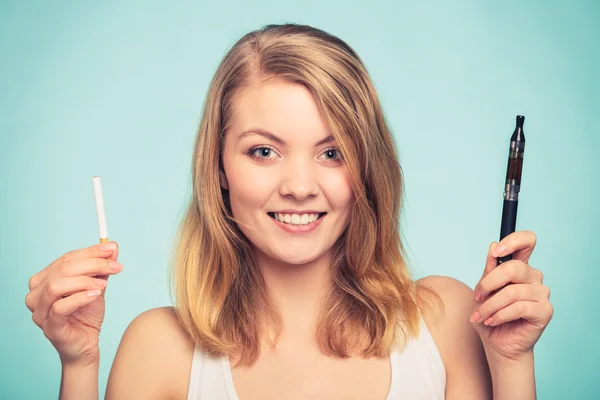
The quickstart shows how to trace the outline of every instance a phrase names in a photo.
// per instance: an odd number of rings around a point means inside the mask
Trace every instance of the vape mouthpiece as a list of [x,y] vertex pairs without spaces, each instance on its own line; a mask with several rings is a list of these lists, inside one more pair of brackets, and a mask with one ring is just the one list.
[[516,120],[516,127],[511,138],[511,141],[518,142],[525,142],[525,139],[523,130],[523,126],[525,118],[525,117],[521,115],[517,115]]

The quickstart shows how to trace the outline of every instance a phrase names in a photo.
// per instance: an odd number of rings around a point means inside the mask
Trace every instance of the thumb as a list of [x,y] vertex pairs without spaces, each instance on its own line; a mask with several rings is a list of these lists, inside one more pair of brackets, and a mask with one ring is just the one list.
[[119,247],[117,242],[115,241],[110,242],[115,244],[115,248],[109,257],[112,261],[117,261],[118,256],[119,252]]
[[489,249],[487,255],[485,268],[482,277],[483,278],[497,266],[497,258],[492,255],[493,252],[499,243],[494,241],[490,244]]
[[[115,244],[115,248],[112,252],[108,258],[109,259],[113,261],[117,261],[118,256],[119,252],[119,247],[117,242],[116,241],[112,241],[108,243],[113,243]],[[110,275],[101,275],[96,277],[107,281]],[[107,285],[106,287],[102,289],[101,296],[105,297],[105,291],[106,293]]]

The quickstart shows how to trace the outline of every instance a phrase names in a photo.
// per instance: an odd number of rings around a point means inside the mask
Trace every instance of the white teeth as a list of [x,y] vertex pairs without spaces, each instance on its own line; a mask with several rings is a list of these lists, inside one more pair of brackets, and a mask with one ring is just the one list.
[[290,224],[299,225],[305,225],[313,222],[318,219],[318,214],[301,214],[303,215],[295,214],[288,214],[274,213],[275,217],[278,221]]

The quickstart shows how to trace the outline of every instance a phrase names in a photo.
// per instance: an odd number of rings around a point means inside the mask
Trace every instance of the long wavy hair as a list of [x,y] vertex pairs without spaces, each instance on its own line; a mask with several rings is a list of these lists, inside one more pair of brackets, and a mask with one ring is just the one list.
[[252,365],[260,354],[265,309],[276,325],[280,318],[267,299],[267,290],[248,240],[239,229],[231,213],[227,191],[221,189],[219,178],[224,138],[232,119],[234,99],[244,88],[276,78],[303,85],[310,90],[344,158],[354,195],[349,224],[334,246],[333,289],[322,308],[316,334],[323,354],[344,358],[356,354],[383,357],[395,346],[419,333],[419,313],[425,309],[425,291],[410,278],[399,228],[403,180],[394,141],[368,73],[362,61],[352,48],[339,38],[311,26],[292,24],[266,26],[243,36],[223,58],[210,84],[194,149],[192,164],[192,195],[180,225],[170,257],[170,278],[175,290],[175,308],[181,324],[197,345],[210,355],[219,357],[237,354],[242,365]]

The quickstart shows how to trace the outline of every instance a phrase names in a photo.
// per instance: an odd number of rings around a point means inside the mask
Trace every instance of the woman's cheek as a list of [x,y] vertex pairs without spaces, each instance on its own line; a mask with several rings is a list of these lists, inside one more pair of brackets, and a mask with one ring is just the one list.
[[246,163],[239,163],[237,168],[232,169],[232,176],[228,178],[231,192],[242,201],[264,204],[265,196],[269,196],[273,189],[274,183],[274,178],[270,176],[268,169],[258,166]]
[[324,175],[324,179],[322,181],[322,186],[327,193],[327,197],[334,207],[343,207],[347,206],[352,202],[353,196],[352,190],[348,173],[342,167],[331,171],[327,174]]

